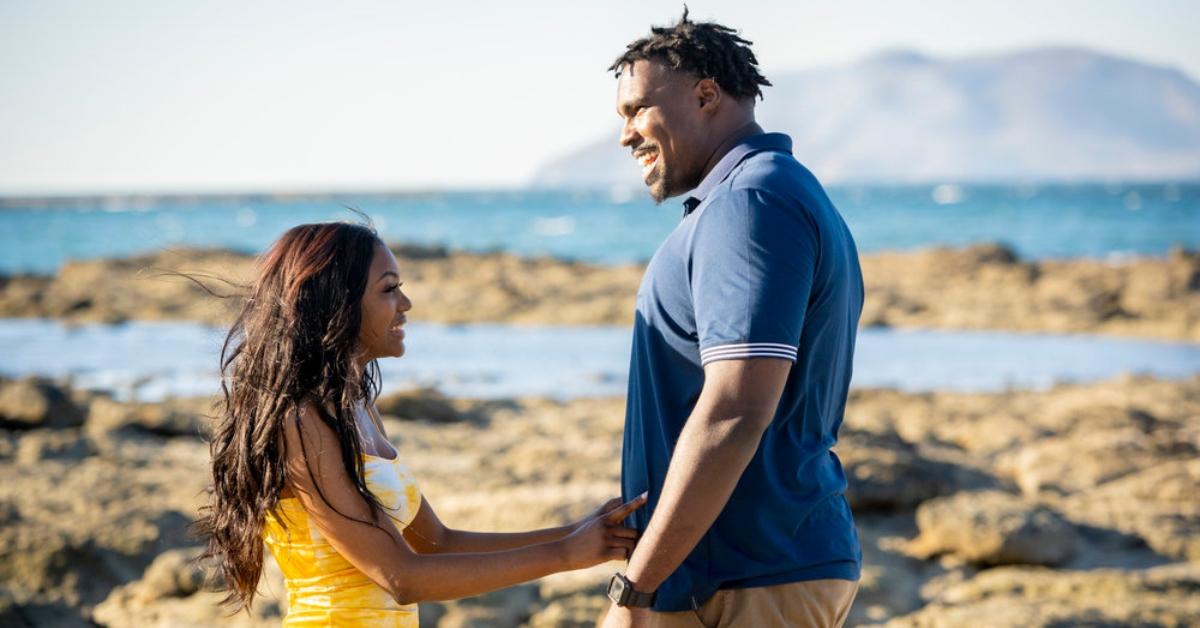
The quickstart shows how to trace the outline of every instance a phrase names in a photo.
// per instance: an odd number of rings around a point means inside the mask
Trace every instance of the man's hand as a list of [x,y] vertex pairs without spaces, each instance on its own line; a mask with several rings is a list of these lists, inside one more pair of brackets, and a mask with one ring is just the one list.
[[650,625],[651,618],[649,609],[642,608],[621,607],[611,603],[609,609],[601,625],[602,628],[642,628]]

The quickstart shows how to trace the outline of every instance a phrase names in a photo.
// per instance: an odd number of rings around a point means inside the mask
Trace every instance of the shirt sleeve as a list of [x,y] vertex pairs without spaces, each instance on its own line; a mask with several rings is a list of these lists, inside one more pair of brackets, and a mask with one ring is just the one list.
[[799,341],[815,274],[819,240],[816,226],[810,215],[794,201],[789,202],[762,189],[734,189],[702,210],[697,222],[691,245],[690,287],[695,314],[702,366],[712,361],[764,357],[796,361]]

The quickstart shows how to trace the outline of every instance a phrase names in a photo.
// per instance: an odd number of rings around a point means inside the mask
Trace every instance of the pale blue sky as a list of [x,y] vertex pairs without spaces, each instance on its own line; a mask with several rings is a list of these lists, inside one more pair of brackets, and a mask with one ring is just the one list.
[[[678,16],[682,3],[653,0],[484,2],[207,2],[6,0],[0,6],[0,194],[520,186],[541,163],[608,130],[615,134],[614,81],[604,69],[629,41]],[[883,48],[914,48],[933,55],[962,55],[1041,45],[1079,45],[1179,69],[1200,78],[1200,2],[1095,0],[990,2],[941,0],[920,2],[743,0],[736,2],[691,2],[692,17],[727,22],[753,41],[765,74],[852,60]]]

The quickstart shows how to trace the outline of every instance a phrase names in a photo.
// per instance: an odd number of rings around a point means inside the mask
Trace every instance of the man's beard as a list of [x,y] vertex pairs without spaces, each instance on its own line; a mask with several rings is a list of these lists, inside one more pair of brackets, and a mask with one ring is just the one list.
[[655,201],[656,205],[661,203],[671,196],[672,187],[669,172],[661,161],[656,163],[654,168],[645,182],[648,187],[651,198]]

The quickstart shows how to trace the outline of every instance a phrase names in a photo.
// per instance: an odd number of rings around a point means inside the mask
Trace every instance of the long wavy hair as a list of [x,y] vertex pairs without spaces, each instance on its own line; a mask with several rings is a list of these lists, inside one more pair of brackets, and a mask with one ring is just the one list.
[[256,274],[241,310],[227,335],[221,353],[222,395],[211,440],[212,480],[209,503],[202,510],[195,529],[207,542],[202,559],[216,562],[228,593],[224,602],[238,609],[251,606],[262,570],[264,546],[261,536],[267,512],[274,513],[287,480],[283,433],[285,421],[296,416],[301,403],[311,401],[322,420],[338,437],[342,462],[357,491],[369,504],[380,505],[365,483],[360,434],[353,407],[378,396],[379,372],[373,360],[363,369],[356,358],[363,297],[374,252],[382,242],[371,227],[346,223],[303,224],[287,230],[257,261]]

